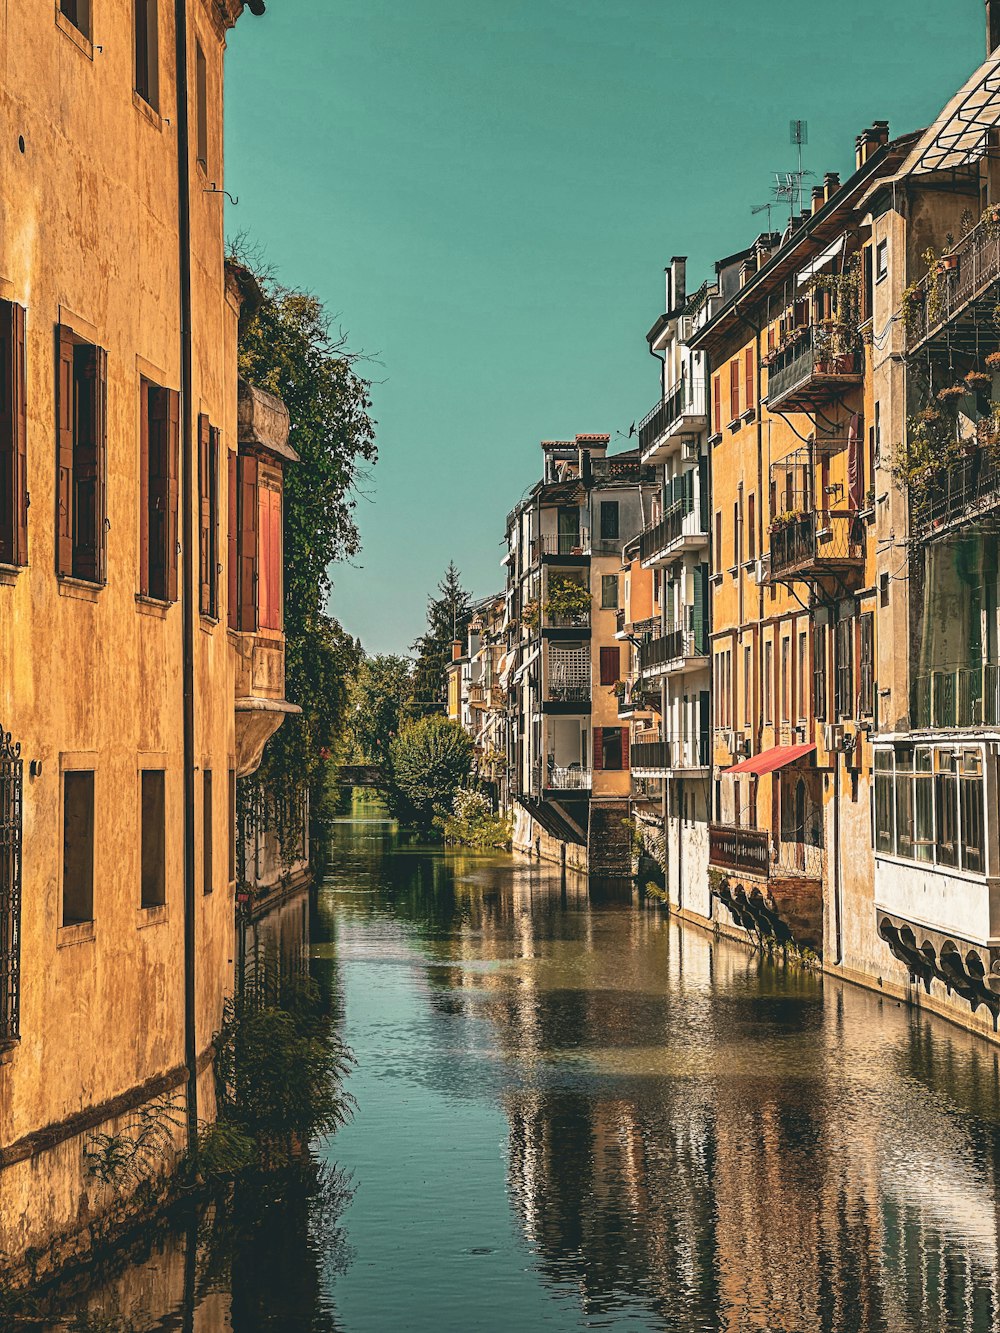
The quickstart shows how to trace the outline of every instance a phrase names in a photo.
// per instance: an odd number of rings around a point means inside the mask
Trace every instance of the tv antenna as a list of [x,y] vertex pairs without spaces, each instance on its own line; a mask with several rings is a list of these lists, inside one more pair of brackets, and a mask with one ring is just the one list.
[[797,148],[797,166],[794,172],[775,172],[775,183],[772,189],[775,202],[788,202],[790,221],[796,214],[804,211],[803,187],[805,178],[815,176],[813,172],[802,168],[802,148],[808,141],[808,122],[801,119],[792,119],[790,123],[790,143]]
[[763,204],[754,206],[751,209],[752,215],[756,216],[766,211],[767,215],[767,230],[769,235],[772,231],[771,216],[773,206],[773,202],[768,202]]

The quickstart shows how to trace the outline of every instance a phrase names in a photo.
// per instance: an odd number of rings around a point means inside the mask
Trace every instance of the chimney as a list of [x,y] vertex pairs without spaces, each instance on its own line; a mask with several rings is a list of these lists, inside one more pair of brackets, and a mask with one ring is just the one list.
[[873,121],[872,126],[862,132],[856,139],[856,166],[859,170],[874,154],[878,149],[886,145],[889,140],[889,122],[884,120]]
[[673,309],[672,292],[672,272],[669,267],[664,269],[665,285],[665,298],[664,311],[669,312]]
[[740,270],[740,288],[744,287],[757,270],[757,262],[756,255],[752,254],[741,263]]
[[460,659],[463,655],[463,644],[457,640],[452,641],[452,660],[454,661]]
[[826,173],[824,176],[823,188],[824,196],[824,201],[828,201],[840,189],[840,178],[839,173]]
[[812,213],[815,214],[821,209],[825,201],[824,190],[822,186],[813,186],[811,194]]
[[674,308],[683,305],[686,300],[686,257],[675,257],[671,261],[671,283]]
[[1000,45],[1000,0],[986,0],[986,22],[987,56],[992,56]]

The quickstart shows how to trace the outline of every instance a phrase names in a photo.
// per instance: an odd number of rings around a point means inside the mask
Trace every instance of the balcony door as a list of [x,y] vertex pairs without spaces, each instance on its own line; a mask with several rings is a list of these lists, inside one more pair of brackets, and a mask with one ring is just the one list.
[[580,511],[578,507],[560,507],[558,511],[558,534],[559,554],[570,554],[581,546],[580,531]]

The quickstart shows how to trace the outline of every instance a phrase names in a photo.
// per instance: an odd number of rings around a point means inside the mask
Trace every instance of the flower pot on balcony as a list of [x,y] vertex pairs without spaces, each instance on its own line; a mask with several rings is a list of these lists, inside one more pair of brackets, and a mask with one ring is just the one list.
[[938,263],[938,271],[944,273],[956,271],[959,265],[959,259],[958,255],[953,254],[942,257]]

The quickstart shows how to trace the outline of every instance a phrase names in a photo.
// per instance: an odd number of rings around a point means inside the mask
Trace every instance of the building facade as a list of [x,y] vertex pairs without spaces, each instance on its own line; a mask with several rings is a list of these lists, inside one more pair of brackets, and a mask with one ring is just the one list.
[[0,769],[0,1201],[0,1249],[13,1261],[34,1246],[55,1266],[81,1232],[101,1229],[124,1206],[124,1192],[89,1172],[87,1152],[95,1134],[129,1135],[139,1108],[160,1108],[179,1151],[213,1109],[211,1044],[234,973],[235,791],[284,714],[280,502],[289,423],[281,403],[237,386],[237,330],[256,300],[250,276],[223,261],[223,69],[226,34],[244,12],[241,0],[193,0],[178,30],[172,4],[60,0],[54,7],[8,6],[0,16],[0,119],[5,147],[0,199],[0,713],[5,731]]

